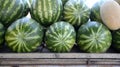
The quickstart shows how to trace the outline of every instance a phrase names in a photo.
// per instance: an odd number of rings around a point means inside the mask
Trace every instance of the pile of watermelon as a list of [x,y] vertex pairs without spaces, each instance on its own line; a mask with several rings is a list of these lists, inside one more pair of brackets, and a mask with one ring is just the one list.
[[[107,21],[102,20],[105,18],[101,16],[102,9],[101,11],[101,5],[105,6],[106,1],[102,0],[97,2],[92,8],[90,8],[86,5],[85,0],[0,0],[0,42],[1,46],[0,50],[2,48],[3,44],[7,46],[11,50],[14,52],[23,53],[30,52],[34,52],[38,47],[43,46],[44,46],[52,52],[64,53],[65,52],[70,52],[75,45],[78,46],[79,50],[90,53],[100,53],[105,52],[111,47],[112,47],[117,51],[119,52],[120,50],[120,32],[119,28],[113,30],[109,25],[105,25],[108,23],[104,23]],[[114,2],[118,4],[116,1]]]

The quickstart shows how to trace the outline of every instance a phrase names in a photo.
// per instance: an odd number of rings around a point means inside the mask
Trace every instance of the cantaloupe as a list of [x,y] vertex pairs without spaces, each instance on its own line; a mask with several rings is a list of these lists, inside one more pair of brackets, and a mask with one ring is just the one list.
[[100,14],[104,24],[110,29],[112,30],[116,30],[120,28],[120,6],[116,1],[112,0],[109,0],[107,1],[101,5],[100,10]]

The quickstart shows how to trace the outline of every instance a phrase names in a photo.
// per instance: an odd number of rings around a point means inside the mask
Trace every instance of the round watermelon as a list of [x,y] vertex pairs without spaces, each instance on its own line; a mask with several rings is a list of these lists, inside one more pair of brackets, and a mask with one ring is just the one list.
[[112,34],[113,39],[111,40],[113,40],[113,44],[112,45],[115,49],[116,50],[119,52],[120,52],[120,28],[119,30],[113,31]]
[[0,0],[0,21],[5,25],[3,26],[8,26],[9,25],[14,21],[21,17],[22,17],[22,15],[24,11],[25,6],[24,5],[22,0]]
[[0,48],[2,44],[4,40],[4,38],[5,29],[3,25],[3,24],[0,23]]
[[39,47],[42,41],[43,35],[43,29],[41,25],[38,24],[40,23],[38,23],[32,19],[24,17],[24,18],[19,19],[13,23],[11,24],[13,25],[9,26],[6,32],[5,37],[8,47],[12,49],[13,51],[18,52],[31,52],[37,49],[38,45]]
[[60,0],[33,0],[32,3],[31,8],[31,12],[30,12],[33,19],[34,19],[40,23],[42,25],[46,27],[50,25],[59,20],[62,12],[62,1]]
[[48,28],[46,32],[46,36],[45,40],[47,47],[50,51],[59,52],[69,52],[72,48],[74,46],[76,37],[76,33],[73,27],[73,26],[66,22],[60,21],[62,22],[57,22],[52,25]]
[[74,26],[76,28],[77,28],[82,24],[80,23],[85,23],[89,20],[90,10],[88,6],[86,5],[84,0],[70,0],[64,5],[63,18],[66,22],[68,22]]
[[112,38],[111,33],[108,29],[107,27],[106,27],[101,23],[94,21],[90,21],[92,22],[86,22],[88,23],[84,24],[79,28],[77,36],[77,42],[80,49],[86,52],[95,53],[105,52],[109,47],[110,47]]
[[95,3],[91,9],[90,16],[91,21],[95,21],[102,22],[102,19],[100,15],[100,6],[106,1],[104,0],[99,0],[99,1]]

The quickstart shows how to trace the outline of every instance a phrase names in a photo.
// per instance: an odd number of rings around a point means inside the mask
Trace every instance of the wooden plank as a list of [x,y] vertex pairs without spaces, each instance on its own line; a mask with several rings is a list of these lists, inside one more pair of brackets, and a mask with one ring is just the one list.
[[18,65],[120,65],[120,60],[118,59],[0,59],[0,65],[15,65],[13,66]]
[[89,59],[89,65],[112,65],[110,64],[115,65],[120,65],[120,59]]
[[59,65],[57,64],[62,65],[74,65],[72,64],[76,65],[81,64],[85,64],[83,65],[87,64],[86,60],[87,62],[87,59],[1,59],[0,61],[0,65],[57,65],[55,64]]
[[71,58],[69,59],[74,58],[84,58],[82,59],[87,58],[85,59],[94,58],[107,58],[105,59],[110,58],[117,59],[115,58],[119,59],[120,58],[120,54],[114,53],[103,53],[99,54],[93,53],[92,54],[88,53],[0,53],[0,58],[40,58],[45,59],[49,58],[47,59],[52,58],[64,58],[62,59]]
[[22,66],[24,65],[18,67],[120,67],[120,66],[114,65],[38,65],[26,66]]
[[0,67],[14,67],[12,66],[1,66],[0,64]]
[[120,65],[120,54],[112,53],[103,53],[99,54],[95,53],[89,54],[91,53],[1,53],[0,56],[0,65],[35,65],[33,64],[40,65],[57,65],[55,64],[64,65],[79,65],[81,64],[86,65],[84,64],[91,65],[98,65],[96,64],[105,65],[109,65],[111,64],[116,65]]

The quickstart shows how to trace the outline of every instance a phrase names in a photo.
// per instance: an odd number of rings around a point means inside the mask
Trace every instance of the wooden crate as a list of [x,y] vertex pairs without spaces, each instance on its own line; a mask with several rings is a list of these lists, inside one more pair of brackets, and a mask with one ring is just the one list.
[[79,64],[86,65],[109,65],[111,64],[114,65],[112,64],[116,65],[120,65],[120,54],[103,54],[105,53],[101,54],[95,54],[91,53],[93,54],[83,53],[16,53],[18,54],[14,53],[3,53],[1,54],[0,55],[0,64],[3,65],[35,65],[33,64],[40,65],[81,65]]
[[31,53],[15,53],[10,50],[5,46],[6,47],[2,47],[4,48],[0,50],[0,65],[3,66],[16,66],[14,67],[21,65],[118,65],[119,67],[120,63],[120,54],[115,51],[111,49],[110,49],[105,53],[85,53],[81,51],[76,47],[78,46],[74,46],[74,47],[70,53],[53,53],[52,51],[52,54],[49,50],[42,46],[39,47],[35,52]]

